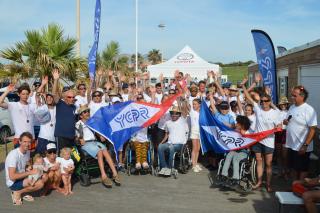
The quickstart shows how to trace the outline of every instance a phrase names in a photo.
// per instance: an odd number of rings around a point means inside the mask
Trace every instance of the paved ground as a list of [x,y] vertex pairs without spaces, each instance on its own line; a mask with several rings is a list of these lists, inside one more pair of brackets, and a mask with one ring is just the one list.
[[[75,212],[79,213],[84,212],[115,212],[119,213],[126,212],[181,212],[185,213],[204,212],[277,212],[278,208],[276,201],[273,195],[263,191],[258,191],[248,194],[240,194],[233,191],[222,191],[217,188],[211,188],[208,177],[209,171],[204,171],[199,174],[195,174],[191,172],[185,175],[179,174],[179,179],[154,177],[150,175],[132,176],[122,175],[123,186],[119,187],[115,186],[111,189],[104,188],[99,182],[99,178],[93,181],[97,182],[89,187],[82,187],[78,182],[74,186],[74,195],[66,197],[55,192],[52,193],[46,197],[36,197],[35,202],[31,203],[24,202],[23,206],[13,206],[11,202],[10,193],[9,189],[5,185],[5,181],[3,167],[3,162],[0,166],[0,184],[1,188],[0,195],[0,212]],[[284,185],[283,181],[277,181],[277,184]]]

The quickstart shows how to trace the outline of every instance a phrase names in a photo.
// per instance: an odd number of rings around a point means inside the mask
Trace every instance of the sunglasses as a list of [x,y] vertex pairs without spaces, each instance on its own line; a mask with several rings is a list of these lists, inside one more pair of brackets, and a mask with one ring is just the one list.
[[81,113],[90,113],[90,110],[86,110]]
[[86,88],[84,87],[80,88],[78,89],[80,90],[86,90]]
[[93,97],[101,97],[101,95],[97,94],[98,95],[93,95]]
[[67,96],[68,99],[74,99],[76,97],[72,96]]
[[56,154],[56,151],[49,151],[48,154]]
[[168,94],[176,94],[172,92],[171,92]]
[[178,112],[170,112],[170,115],[176,116],[174,115],[180,115],[180,113]]
[[270,102],[270,100],[262,100],[259,102],[264,103]]

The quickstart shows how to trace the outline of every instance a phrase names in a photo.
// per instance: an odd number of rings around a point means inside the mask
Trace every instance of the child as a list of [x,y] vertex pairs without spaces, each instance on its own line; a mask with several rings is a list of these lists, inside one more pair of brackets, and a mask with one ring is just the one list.
[[[228,178],[228,171],[232,161],[233,167],[233,174],[232,178],[230,182],[230,186],[232,187],[238,184],[239,184],[240,177],[239,170],[239,164],[241,160],[245,159],[248,155],[248,153],[249,153],[247,149],[241,149],[243,150],[235,151],[231,151],[227,154],[222,170],[222,181],[226,181]],[[249,133],[248,130],[250,127],[250,121],[248,117],[244,116],[238,115],[236,119],[236,130],[242,134],[245,134]]]
[[37,169],[38,171],[38,173],[33,175],[29,175],[27,184],[30,186],[34,186],[37,180],[41,178],[44,172],[44,171],[48,171],[48,168],[44,165],[44,161],[42,157],[39,155],[35,155],[34,160],[33,169]]
[[60,164],[60,168],[62,177],[62,179],[64,186],[64,190],[63,194],[66,195],[73,194],[73,192],[71,190],[71,176],[75,167],[74,168],[74,163],[72,159],[71,158],[71,149],[66,147],[66,148],[61,149],[60,153],[60,157],[57,158],[57,162],[61,163]]

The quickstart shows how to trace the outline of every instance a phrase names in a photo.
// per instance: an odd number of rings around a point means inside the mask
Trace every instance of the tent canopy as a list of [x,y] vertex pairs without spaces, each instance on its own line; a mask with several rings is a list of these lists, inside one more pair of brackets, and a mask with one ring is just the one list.
[[199,80],[207,78],[207,71],[210,70],[214,71],[216,73],[220,73],[220,69],[219,65],[209,63],[200,57],[187,45],[181,50],[181,51],[169,60],[163,63],[155,65],[150,65],[146,68],[150,73],[150,78],[158,78],[161,73],[166,78],[173,78],[174,72],[175,70],[179,70],[185,74],[188,73],[192,78],[196,78]]

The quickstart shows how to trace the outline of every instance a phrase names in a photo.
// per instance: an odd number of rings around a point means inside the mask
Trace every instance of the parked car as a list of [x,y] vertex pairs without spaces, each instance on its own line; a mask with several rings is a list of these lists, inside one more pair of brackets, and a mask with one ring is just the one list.
[[[8,110],[0,107],[0,144],[4,144],[7,137],[8,137],[14,134],[14,130],[10,114]],[[14,102],[19,101],[19,97],[17,94],[13,93],[9,93],[5,100],[5,102]],[[2,95],[2,92],[0,92],[0,95]]]

